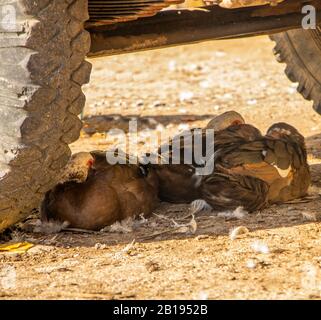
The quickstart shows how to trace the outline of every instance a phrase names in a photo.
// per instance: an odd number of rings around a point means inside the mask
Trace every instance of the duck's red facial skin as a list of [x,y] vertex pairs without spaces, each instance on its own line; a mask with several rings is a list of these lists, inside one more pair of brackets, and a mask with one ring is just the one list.
[[93,166],[94,162],[94,161],[95,160],[91,159],[87,161],[87,165],[89,169],[90,168]]
[[243,124],[242,121],[238,120],[234,120],[231,124],[232,126],[235,125],[239,125]]

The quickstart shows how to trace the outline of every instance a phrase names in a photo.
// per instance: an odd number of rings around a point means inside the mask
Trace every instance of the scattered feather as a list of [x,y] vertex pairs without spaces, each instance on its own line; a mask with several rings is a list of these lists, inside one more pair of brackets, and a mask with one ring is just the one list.
[[235,240],[239,235],[245,234],[249,232],[248,228],[247,228],[243,226],[238,226],[240,227],[237,227],[231,230],[230,235],[229,235],[231,240]]
[[179,96],[179,100],[182,102],[190,100],[194,97],[194,93],[189,91],[184,91],[180,93]]
[[288,87],[286,90],[289,94],[293,94],[297,93],[297,90],[296,89],[292,87]]
[[199,83],[199,84],[201,88],[206,89],[210,87],[211,87],[212,83],[211,82],[207,80],[204,80]]
[[66,221],[64,222],[57,221],[51,220],[47,222],[43,222],[40,220],[38,220],[35,225],[33,232],[37,233],[52,234],[61,232],[61,231],[69,226],[69,222]]
[[180,125],[179,123],[178,130],[179,131],[185,131],[190,129],[190,126],[189,125],[185,123],[181,123]]
[[201,291],[197,294],[199,295],[195,298],[198,300],[208,300],[208,293],[204,291]]
[[203,211],[209,210],[213,209],[211,207],[205,200],[201,199],[196,199],[198,200],[194,200],[190,205],[191,210],[191,214],[195,214],[200,212]]
[[226,56],[226,52],[218,50],[219,51],[215,51],[215,56],[218,57],[225,57]]
[[135,245],[135,239],[133,239],[133,241],[125,246],[121,251],[117,252],[114,256],[115,259],[119,259],[123,257],[124,255],[129,254],[130,254],[130,253],[134,247]]
[[247,101],[247,104],[250,105],[256,105],[257,104],[257,100],[255,99],[251,99]]
[[253,242],[251,246],[254,251],[258,253],[267,254],[269,253],[269,247],[264,242],[258,241],[254,241],[256,242]]
[[167,217],[165,215],[153,213],[153,215],[160,219],[165,220],[172,221],[174,224],[175,226],[176,222],[174,220]]
[[202,235],[198,235],[195,239],[199,241],[202,240],[210,238],[209,237],[209,235],[204,234]]
[[222,95],[218,95],[217,98],[224,100],[231,100],[233,99],[233,95],[230,93],[226,93]]
[[158,123],[156,127],[156,131],[161,132],[165,130],[165,129],[164,125],[163,125],[159,123]]
[[194,215],[192,215],[192,218],[189,223],[185,224],[180,224],[176,223],[173,219],[174,225],[174,226],[176,229],[176,233],[190,233],[195,234],[195,233],[197,230],[197,223],[195,219]]
[[115,223],[100,230],[101,232],[120,233],[132,233],[133,231],[134,219],[131,217],[128,218],[123,220],[119,222],[120,221],[115,222]]
[[243,219],[248,213],[243,207],[238,207],[233,211],[226,211],[218,213],[218,217],[231,218],[239,219]]
[[148,222],[148,218],[147,220],[142,212],[139,216],[140,220],[144,223]]
[[247,268],[252,269],[256,268],[257,264],[256,263],[253,259],[249,259],[246,263]]
[[127,244],[125,248],[123,249],[122,250],[123,253],[129,253],[133,248],[135,244],[135,239],[133,239],[131,243]]
[[154,118],[148,118],[148,121],[149,125],[155,125],[155,127],[158,123],[159,122],[154,119]]
[[177,64],[175,60],[171,60],[170,62],[169,60],[168,66],[168,70],[171,71],[175,71],[176,70],[176,66]]
[[107,245],[106,244],[96,243],[94,247],[96,250],[102,250],[107,248]]
[[189,225],[191,233],[195,234],[195,233],[197,230],[197,223],[193,214],[191,221],[190,220]]

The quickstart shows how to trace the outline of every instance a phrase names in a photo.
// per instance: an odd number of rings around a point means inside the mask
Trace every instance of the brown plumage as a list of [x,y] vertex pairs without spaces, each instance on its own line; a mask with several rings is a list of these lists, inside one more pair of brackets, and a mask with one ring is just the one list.
[[111,165],[107,163],[105,153],[97,151],[90,153],[94,160],[93,165],[88,171],[88,177],[84,182],[80,183],[68,181],[58,185],[46,194],[41,210],[42,220],[46,221],[51,220],[68,221],[70,227],[94,230],[98,230],[117,221],[130,217],[134,217],[142,214],[147,217],[156,206],[158,202],[157,194],[158,190],[158,184],[157,179],[154,173],[143,165],[125,164],[119,164]]
[[[174,203],[189,203],[201,197],[200,189],[199,188],[201,177],[195,173],[197,168],[202,168],[202,164],[195,162],[194,153],[196,141],[202,143],[202,150],[205,150],[206,133],[206,129],[211,129],[215,132],[218,132],[231,125],[238,125],[244,123],[244,120],[241,115],[234,111],[228,111],[214,118],[210,121],[205,129],[191,129],[191,137],[183,142],[182,134],[175,137],[169,141],[168,148],[168,152],[162,152],[162,150],[166,149],[164,145],[158,150],[158,154],[160,161],[165,161],[165,163],[160,163],[152,166],[158,176],[159,184],[159,196],[161,200]],[[190,164],[186,163],[184,154],[190,152],[193,156]],[[177,145],[177,156],[173,151],[176,141]],[[214,149],[214,144],[213,149],[208,153],[213,153]]]
[[[293,127],[285,123],[273,124],[264,137],[255,127],[246,124],[230,127],[216,135],[215,144],[215,171],[210,177],[203,177],[201,185],[203,199],[214,207],[229,208],[241,205],[250,211],[262,208],[267,204],[284,202],[306,195],[310,182],[310,175],[303,136]],[[233,181],[235,188],[229,188],[227,181],[217,182],[216,174],[223,174]],[[246,193],[243,179],[254,178],[250,184],[246,182],[248,195]],[[239,196],[240,191],[243,195]]]
[[211,205],[214,210],[233,210],[240,206],[241,206],[250,212],[264,208],[267,204],[267,196],[269,189],[269,185],[262,180],[251,176],[226,174],[220,173],[213,173],[212,175],[206,176],[202,179],[201,187],[201,196],[207,203]]
[[[196,175],[196,169],[203,166],[193,161],[189,164],[184,163],[184,152],[195,147],[195,140],[190,138],[184,146],[183,139],[178,136],[179,146],[178,150],[179,158],[178,164],[173,164],[173,159],[177,160],[172,151],[175,138],[169,142],[169,151],[162,156],[165,160],[169,160],[169,164],[162,164],[153,166],[158,177],[160,186],[160,200],[176,203],[187,203],[203,197],[214,209],[231,209],[242,206],[249,211],[254,211],[262,208],[269,204],[285,202],[306,195],[310,182],[310,175],[303,136],[293,127],[285,123],[278,123],[271,126],[264,137],[256,127],[244,123],[244,119],[236,112],[228,112],[211,120],[206,128],[214,128],[215,134],[214,146],[210,151],[214,160],[214,170],[210,174],[202,175]],[[196,132],[196,135],[201,135],[201,144],[205,149],[205,129]],[[159,157],[161,157],[161,149],[158,150]]]
[[290,166],[284,171],[288,170],[287,180],[289,180],[289,184],[278,191],[278,186],[276,186],[276,192],[271,189],[277,184],[277,182],[271,187],[269,197],[270,202],[275,203],[287,201],[305,196],[306,195],[311,182],[311,176],[309,166],[307,162],[307,154],[304,137],[292,126],[286,123],[281,122],[273,125],[267,130],[267,137],[275,138],[279,142],[274,144],[274,151],[278,156],[276,162],[273,158],[273,153],[269,159],[270,163],[275,162],[280,169],[284,170],[290,161]]

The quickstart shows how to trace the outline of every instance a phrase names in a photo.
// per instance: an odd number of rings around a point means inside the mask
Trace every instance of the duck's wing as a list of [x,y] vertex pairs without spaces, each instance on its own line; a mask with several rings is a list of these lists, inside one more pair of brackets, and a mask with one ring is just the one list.
[[266,138],[269,152],[266,154],[265,161],[275,168],[276,168],[281,178],[272,185],[271,186],[271,192],[276,191],[270,195],[271,202],[280,202],[292,200],[306,195],[311,181],[311,178],[309,166],[307,162],[307,156],[305,146],[300,144],[290,136],[279,139]]
[[188,203],[200,197],[198,189],[200,180],[200,177],[195,174],[197,169],[205,165],[195,157],[194,152],[196,150],[195,145],[202,148],[205,141],[205,131],[200,129],[194,129],[189,132],[184,132],[179,135],[177,135],[166,144],[162,145],[154,156],[154,163],[150,165],[158,176],[159,184],[159,196],[161,200],[176,203]]
[[240,206],[250,212],[264,208],[267,203],[267,198],[269,187],[267,183],[260,179],[251,176],[235,175],[230,175],[218,173],[215,173],[202,179],[201,188],[201,195],[204,200],[213,207],[214,210],[233,210]]
[[279,202],[297,198],[306,194],[308,186],[310,182],[310,175],[308,165],[306,159],[306,154],[304,149],[289,137],[280,139],[269,137],[264,137],[263,139],[246,143],[223,149],[221,158],[216,163],[217,170],[230,174],[235,174],[246,175],[258,178],[264,181],[270,185],[269,198],[271,202]]

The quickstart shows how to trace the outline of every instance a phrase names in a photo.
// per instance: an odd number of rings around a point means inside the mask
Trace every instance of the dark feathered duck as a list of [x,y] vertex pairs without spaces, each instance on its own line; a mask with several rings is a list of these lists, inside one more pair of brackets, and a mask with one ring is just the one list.
[[[89,153],[93,160],[89,169],[86,163],[80,165],[78,160],[78,172],[80,167],[83,167],[82,171],[87,169],[87,178],[81,182],[69,181],[64,181],[47,193],[42,204],[41,213],[43,221],[55,220],[64,222],[67,221],[70,227],[93,230],[98,230],[117,221],[130,217],[134,217],[142,214],[146,216],[150,215],[158,202],[157,194],[158,192],[158,184],[156,175],[146,167],[140,164],[128,164],[128,156],[126,155],[127,164],[117,164],[111,165],[106,160],[106,153],[97,151]],[[73,159],[77,159],[76,155]]]
[[[196,169],[202,167],[202,164],[195,162],[194,154],[196,143],[201,143],[203,151],[206,143],[206,129],[211,129],[215,132],[219,132],[232,125],[236,126],[245,122],[241,115],[234,111],[228,111],[212,119],[204,129],[192,129],[188,137],[183,133],[172,138],[167,145],[161,146],[158,151],[159,163],[151,166],[156,172],[159,182],[159,196],[161,200],[173,203],[189,203],[201,197],[200,187],[200,176],[196,174]],[[192,160],[190,164],[186,162],[185,154],[192,154]],[[214,148],[213,150],[208,153],[214,152]],[[175,154],[174,150],[178,152]]]
[[[270,202],[275,203],[287,201],[302,197],[306,195],[311,182],[311,176],[309,166],[307,160],[307,154],[304,137],[292,126],[286,123],[281,122],[273,125],[268,129],[266,137],[268,146],[274,146],[273,153],[266,153],[266,161],[268,161],[279,168],[278,172],[282,177],[286,179],[283,187],[276,186],[278,182],[273,183],[273,188],[270,188],[269,198]],[[269,137],[273,137],[270,141]]]
[[[197,199],[203,198],[216,210],[234,209],[238,206],[242,206],[249,211],[259,210],[270,204],[289,201],[306,195],[310,182],[310,175],[305,147],[304,138],[294,127],[285,123],[277,123],[270,127],[264,137],[256,127],[245,123],[244,119],[237,113],[232,110],[212,119],[206,128],[196,133],[202,137],[196,141],[201,141],[203,151],[205,147],[205,129],[214,129],[215,133],[214,145],[211,150],[214,161],[214,169],[210,174],[198,175],[195,170],[202,166],[194,161],[194,156],[191,164],[184,163],[186,151],[190,149],[195,152],[195,139],[191,138],[184,141],[180,134],[169,142],[167,154],[162,153],[164,146],[158,150],[158,155],[161,159],[165,158],[166,164],[153,165],[159,180],[159,196],[161,200],[176,203],[189,203]],[[173,152],[174,139],[178,140],[178,158]]]
[[201,187],[202,196],[213,208],[224,209],[231,209],[241,205],[249,211],[260,209],[269,204],[284,202],[305,196],[310,183],[310,174],[304,140],[303,136],[291,125],[284,123],[276,123],[268,129],[266,136],[262,136],[259,130],[250,125],[246,124],[231,126],[217,134],[215,140],[215,170],[213,174],[202,178]]

